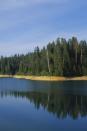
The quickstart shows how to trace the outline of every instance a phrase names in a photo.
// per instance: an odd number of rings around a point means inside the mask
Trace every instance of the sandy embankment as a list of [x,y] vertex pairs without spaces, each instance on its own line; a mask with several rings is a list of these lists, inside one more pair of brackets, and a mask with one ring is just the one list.
[[8,77],[12,78],[25,79],[33,80],[44,81],[68,81],[73,80],[71,81],[80,80],[78,81],[83,80],[87,80],[87,76],[75,77],[60,77],[56,76],[58,77],[52,76],[29,76],[17,75],[11,76],[13,75],[0,75],[0,78],[10,78]]

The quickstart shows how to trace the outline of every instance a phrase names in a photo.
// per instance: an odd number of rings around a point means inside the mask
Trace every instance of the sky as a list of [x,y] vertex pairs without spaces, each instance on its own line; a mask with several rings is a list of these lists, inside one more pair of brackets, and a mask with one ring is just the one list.
[[87,40],[87,0],[0,0],[0,57],[1,55],[6,56],[17,54],[15,53],[20,54],[29,52],[33,51],[36,46],[38,46],[41,48],[49,43],[59,37],[63,37],[67,39],[72,37],[73,36],[77,36],[79,40],[83,39]]

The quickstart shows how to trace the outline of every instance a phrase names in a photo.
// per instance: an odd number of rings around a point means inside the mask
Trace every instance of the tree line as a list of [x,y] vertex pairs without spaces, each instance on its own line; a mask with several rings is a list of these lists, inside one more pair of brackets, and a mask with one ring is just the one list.
[[45,76],[49,75],[54,76],[78,76],[87,75],[87,42],[84,40],[78,41],[76,37],[72,37],[72,38],[67,40],[63,38],[57,38],[56,41],[50,42],[49,42],[47,46],[42,48],[43,49],[39,49],[37,46],[33,52],[30,52],[25,55],[16,55],[9,57],[5,57],[1,56],[0,61],[0,74],[6,74],[13,75],[17,74],[28,75],[38,75]]

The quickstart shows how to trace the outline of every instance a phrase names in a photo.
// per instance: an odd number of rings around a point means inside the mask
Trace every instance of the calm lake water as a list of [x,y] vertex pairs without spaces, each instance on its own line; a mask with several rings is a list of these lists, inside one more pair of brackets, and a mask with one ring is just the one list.
[[83,131],[87,131],[87,81],[80,81],[52,82],[45,82],[33,81],[16,79],[8,78],[0,78],[0,131],[78,131],[76,130]]

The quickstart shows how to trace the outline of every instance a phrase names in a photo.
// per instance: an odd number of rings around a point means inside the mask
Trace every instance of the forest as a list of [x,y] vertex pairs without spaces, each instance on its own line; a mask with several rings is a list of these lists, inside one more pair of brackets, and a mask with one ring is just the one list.
[[33,52],[30,52],[25,55],[21,54],[22,55],[17,54],[13,56],[7,57],[0,56],[0,74],[4,74],[13,75],[17,74],[18,75],[28,75],[45,76],[80,76],[87,75],[87,42],[84,40],[78,41],[76,37],[72,37],[72,38],[67,40],[64,38],[57,38],[55,41],[49,42],[47,46],[45,46],[41,49],[40,50],[37,46]]

